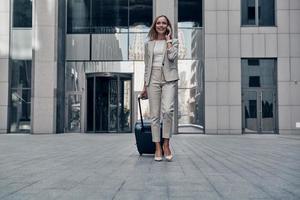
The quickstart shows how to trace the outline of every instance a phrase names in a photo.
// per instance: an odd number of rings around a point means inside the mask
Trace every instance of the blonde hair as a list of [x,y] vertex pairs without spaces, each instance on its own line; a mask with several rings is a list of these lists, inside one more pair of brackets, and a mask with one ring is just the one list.
[[154,20],[151,26],[147,36],[151,42],[151,40],[153,40],[157,39],[158,35],[158,34],[156,30],[156,24],[157,22],[160,17],[164,17],[165,18],[167,22],[167,26],[169,26],[171,30],[172,33],[173,31],[172,26],[168,18],[164,15],[159,15],[161,16],[157,16]]

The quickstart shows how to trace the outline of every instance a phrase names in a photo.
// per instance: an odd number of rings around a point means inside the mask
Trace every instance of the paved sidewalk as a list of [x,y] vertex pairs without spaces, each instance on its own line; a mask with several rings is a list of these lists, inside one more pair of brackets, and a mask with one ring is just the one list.
[[174,162],[155,162],[152,155],[140,157],[136,150],[134,135],[130,134],[62,134],[60,135],[0,135],[0,198],[5,200],[20,199],[24,200],[31,199],[43,200],[50,199],[67,199],[74,200],[97,199],[154,200],[175,199],[180,200],[191,199],[216,200],[220,199],[235,200],[261,200],[278,199],[287,200],[291,199],[300,200],[300,136],[262,135],[228,135],[224,136],[202,135],[175,135],[172,139],[172,149],[175,155]]

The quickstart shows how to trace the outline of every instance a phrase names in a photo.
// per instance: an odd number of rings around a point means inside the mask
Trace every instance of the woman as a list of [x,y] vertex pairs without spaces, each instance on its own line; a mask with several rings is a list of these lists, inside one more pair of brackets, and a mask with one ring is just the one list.
[[[144,86],[140,96],[143,98],[149,98],[150,112],[152,122],[151,126],[152,134],[152,140],[155,144],[156,149],[154,157],[155,161],[162,161],[162,155],[163,153],[167,161],[172,161],[173,156],[169,146],[169,141],[171,137],[173,118],[176,87],[176,83],[179,78],[177,68],[176,62],[178,55],[178,40],[172,38],[172,27],[169,20],[166,16],[162,15],[155,18],[148,34],[149,41],[145,45],[145,54],[144,59],[145,63]],[[162,114],[162,137],[164,141],[161,149],[160,140],[160,120]]]

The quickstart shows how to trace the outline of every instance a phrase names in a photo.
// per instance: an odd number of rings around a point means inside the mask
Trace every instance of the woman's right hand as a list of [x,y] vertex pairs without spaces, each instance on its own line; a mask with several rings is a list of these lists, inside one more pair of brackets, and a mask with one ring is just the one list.
[[148,96],[146,87],[144,87],[139,96],[140,96],[140,98],[144,99],[148,99]]

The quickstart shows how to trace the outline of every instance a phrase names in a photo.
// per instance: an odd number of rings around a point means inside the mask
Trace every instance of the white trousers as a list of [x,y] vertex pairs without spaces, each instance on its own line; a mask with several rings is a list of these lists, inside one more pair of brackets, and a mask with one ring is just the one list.
[[160,142],[160,127],[161,115],[162,117],[162,125],[163,123],[162,132],[162,138],[171,138],[172,134],[172,129],[174,110],[175,97],[176,85],[176,81],[166,82],[163,73],[162,68],[154,66],[153,65],[151,75],[150,82],[147,88],[147,91],[149,100],[150,114],[152,122],[151,126],[152,136],[152,142]]

